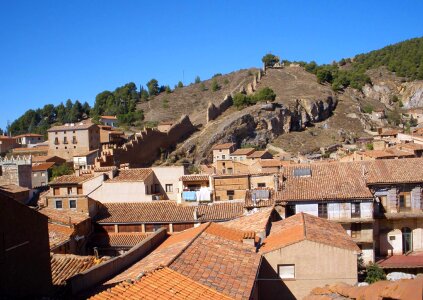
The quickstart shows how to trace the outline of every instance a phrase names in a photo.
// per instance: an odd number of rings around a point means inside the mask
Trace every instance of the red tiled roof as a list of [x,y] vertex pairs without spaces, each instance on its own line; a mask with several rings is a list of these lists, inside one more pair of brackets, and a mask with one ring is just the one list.
[[132,232],[120,232],[118,233],[97,233],[93,235],[90,242],[94,245],[100,247],[132,247],[136,245],[148,237],[148,233]]
[[238,242],[243,242],[244,239],[254,239],[255,237],[255,231],[248,231],[243,229],[239,229],[234,227],[226,226],[220,225],[222,224],[211,223],[205,231],[209,234],[215,235],[221,237]]
[[231,156],[238,155],[248,155],[254,152],[256,150],[253,148],[242,148],[235,150],[232,154],[231,152]]
[[209,179],[209,175],[205,174],[193,174],[191,175],[187,175],[181,176],[179,180],[182,181],[188,182],[191,181],[208,181]]
[[44,135],[37,134],[29,133],[27,134],[23,134],[15,136],[14,137],[14,138],[29,137],[41,137]]
[[263,159],[259,160],[260,167],[280,167],[285,165],[289,165],[292,163],[289,161],[283,161],[276,159]]
[[374,158],[393,158],[397,156],[391,152],[389,152],[385,150],[370,150],[362,152],[363,155]]
[[115,116],[101,116],[101,118],[108,119],[118,120],[117,119],[117,117]]
[[[287,201],[293,201],[304,200],[302,201],[319,200],[350,199],[368,199],[373,197],[366,184],[363,174],[365,170],[361,162],[337,162],[335,163],[307,164],[291,166],[285,166],[283,170],[283,175],[286,179],[278,200]],[[307,169],[311,170],[311,176],[306,176],[298,177],[294,176],[294,171],[302,169]]]
[[262,150],[264,151],[255,151],[247,156],[247,158],[261,158],[263,156],[267,153],[269,152],[266,150]]
[[103,258],[96,260],[94,256],[80,256],[68,254],[53,254],[51,257],[51,265],[52,277],[53,285],[65,285],[66,281],[70,278],[108,259],[107,258]]
[[[83,121],[75,123],[71,123],[67,125],[64,125],[54,126],[47,130],[49,132],[56,131],[81,130],[85,130],[90,128],[93,126],[98,126],[86,120],[84,121]],[[74,124],[73,126],[70,124]]]
[[165,267],[148,273],[143,276],[138,280],[132,283],[123,282],[116,286],[92,297],[88,299],[97,300],[102,300],[106,299],[111,300],[142,299],[172,299],[176,300],[189,299],[195,300],[206,299],[219,299],[223,300],[232,298],[226,296],[209,287],[201,284],[169,268]]
[[78,224],[87,220],[89,217],[87,214],[79,212],[68,210],[59,210],[47,207],[46,207],[39,210],[38,211],[49,218],[50,221],[56,223],[68,225],[71,224]]
[[378,135],[383,136],[391,136],[396,135],[401,132],[399,131],[401,130],[393,129],[388,129],[384,130]]
[[49,169],[56,164],[54,163],[56,162],[48,162],[44,163],[36,164],[32,166],[32,170],[33,172],[36,171],[45,171]]
[[396,255],[392,256],[382,259],[377,262],[379,266],[386,269],[393,268],[423,268],[423,253],[411,253],[413,254],[405,255]]
[[53,250],[58,247],[69,241],[71,237],[74,232],[74,229],[73,229],[68,226],[50,223],[48,223],[48,230],[49,236],[50,250]]
[[303,213],[299,213],[284,220],[272,223],[272,227],[269,236],[265,239],[260,251],[265,253],[273,251],[304,240],[308,240],[319,243],[331,246],[355,251],[359,252],[360,250],[356,244],[346,232],[344,228],[338,223]]
[[[197,207],[193,206],[186,206],[180,205],[173,201],[167,200],[163,201],[128,203],[103,203],[104,207],[99,212],[97,216],[97,222],[102,223],[182,223],[186,222],[191,223],[211,221],[227,220],[235,218],[243,215],[243,203],[235,202],[215,203],[208,205],[201,205]],[[197,209],[198,215],[197,219],[194,218],[194,210]]]
[[366,174],[366,180],[368,184],[400,183],[414,183],[423,182],[423,158],[403,158],[405,159],[391,160],[378,160],[367,163]]
[[233,143],[225,143],[223,144],[217,144],[212,147],[212,150],[221,150],[228,149],[235,146],[235,144]]
[[271,215],[275,208],[271,207],[269,208],[265,208],[260,211],[251,213],[248,215],[232,220],[220,223],[223,226],[227,227],[241,230],[246,231],[252,231],[258,233],[265,231],[270,220]]
[[58,177],[57,177],[50,182],[49,184],[51,185],[70,184],[79,184],[91,179],[95,177],[95,175],[93,174],[86,174],[82,175],[82,173],[80,176],[72,175],[65,175]]
[[0,191],[1,191],[5,193],[11,194],[25,192],[29,192],[29,189],[25,187],[23,187],[13,184],[8,184],[4,185],[0,185]]
[[136,168],[132,169],[123,169],[119,170],[117,175],[113,178],[106,181],[108,182],[139,182],[143,181],[149,177],[153,172],[154,171],[150,168]]

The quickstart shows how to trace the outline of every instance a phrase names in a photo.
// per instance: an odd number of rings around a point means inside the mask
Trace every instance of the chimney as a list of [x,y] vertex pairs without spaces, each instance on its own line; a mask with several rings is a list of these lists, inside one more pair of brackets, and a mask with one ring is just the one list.
[[198,207],[196,206],[195,205],[193,214],[194,220],[198,220]]

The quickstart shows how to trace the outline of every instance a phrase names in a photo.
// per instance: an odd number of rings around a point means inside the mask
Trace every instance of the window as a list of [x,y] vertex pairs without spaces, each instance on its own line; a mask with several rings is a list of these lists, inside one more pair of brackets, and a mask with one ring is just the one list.
[[361,215],[360,210],[360,203],[358,202],[354,202],[352,203],[351,204],[351,217],[354,218],[360,218]]
[[53,195],[60,195],[60,189],[58,188],[53,188]]
[[76,200],[72,199],[74,200],[69,200],[69,208],[72,209],[76,209],[77,203],[76,205]]
[[404,192],[399,194],[399,208],[409,208],[411,205],[411,200],[410,193],[408,192]]
[[285,214],[286,218],[292,216],[296,214],[296,209],[295,205],[291,205],[293,204],[289,205],[286,205],[286,207]]
[[225,158],[225,155],[222,155],[222,160],[226,159]]
[[318,217],[323,218],[328,218],[327,203],[319,203],[318,206]]
[[360,238],[361,232],[361,223],[352,223],[351,226],[351,237],[354,238]]
[[68,187],[67,189],[67,193],[70,194],[72,194],[72,187]]
[[67,137],[65,136],[63,140],[64,145],[65,144],[68,144]]
[[46,174],[45,173],[41,173],[41,176],[44,177],[45,177]]
[[278,274],[281,279],[295,279],[295,265],[293,264],[285,264],[283,265],[278,265]]
[[63,205],[62,200],[55,200],[55,208],[58,209],[62,209],[63,207]]
[[228,174],[233,174],[233,168],[228,168]]
[[165,187],[167,194],[169,192],[173,192],[173,184],[166,184]]
[[228,200],[233,200],[234,198],[234,190],[228,190],[227,192]]
[[72,141],[73,144],[77,144],[77,141],[76,136],[73,136]]
[[[60,144],[59,143],[58,137],[55,137],[54,144],[56,145]],[[56,134],[57,134],[57,133],[56,132]]]
[[33,174],[35,178],[36,177],[38,176],[38,173],[35,173]]
[[266,183],[259,183],[256,185],[260,188],[265,188],[266,187]]

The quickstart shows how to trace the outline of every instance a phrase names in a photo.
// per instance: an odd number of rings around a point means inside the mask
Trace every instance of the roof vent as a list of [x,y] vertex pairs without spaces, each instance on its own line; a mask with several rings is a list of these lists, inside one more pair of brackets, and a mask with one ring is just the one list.
[[293,172],[293,176],[296,177],[311,177],[311,169],[309,168],[297,168],[299,169],[294,169]]

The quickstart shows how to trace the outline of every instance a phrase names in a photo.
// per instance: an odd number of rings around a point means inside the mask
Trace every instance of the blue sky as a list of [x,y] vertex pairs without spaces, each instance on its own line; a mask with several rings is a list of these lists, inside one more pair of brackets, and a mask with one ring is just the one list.
[[86,101],[93,105],[96,94],[104,90],[111,90],[132,80],[139,86],[154,77],[162,84],[174,85],[181,79],[186,85],[193,81],[197,74],[204,80],[216,73],[225,73],[244,68],[261,65],[261,57],[268,51],[290,60],[314,60],[320,63],[326,63],[372,50],[407,39],[423,36],[423,1],[377,1],[298,1],[128,1],[74,1],[12,1],[0,0],[0,128],[5,128],[8,120],[13,121],[28,109],[41,107],[48,103],[57,104],[68,99]]

